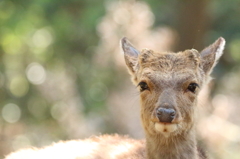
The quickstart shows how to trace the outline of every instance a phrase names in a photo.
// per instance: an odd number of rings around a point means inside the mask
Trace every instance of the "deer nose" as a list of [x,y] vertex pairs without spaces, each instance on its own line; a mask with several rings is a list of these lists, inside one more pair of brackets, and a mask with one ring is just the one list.
[[176,113],[174,109],[168,108],[161,108],[161,107],[157,109],[157,116],[160,122],[169,123],[173,122],[172,121],[175,117]]

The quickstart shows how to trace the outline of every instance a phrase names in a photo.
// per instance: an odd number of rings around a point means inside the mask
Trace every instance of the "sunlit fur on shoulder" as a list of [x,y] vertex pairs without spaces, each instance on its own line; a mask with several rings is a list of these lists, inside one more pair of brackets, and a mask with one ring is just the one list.
[[125,136],[113,135],[105,135],[101,136],[96,136],[83,140],[76,140],[68,141],[64,142],[64,141],[56,143],[50,146],[40,149],[33,148],[31,149],[24,149],[19,151],[15,153],[10,154],[6,159],[124,159],[131,159],[135,158],[142,159],[144,158],[145,150],[144,145],[145,145],[143,140],[136,140],[129,138]]

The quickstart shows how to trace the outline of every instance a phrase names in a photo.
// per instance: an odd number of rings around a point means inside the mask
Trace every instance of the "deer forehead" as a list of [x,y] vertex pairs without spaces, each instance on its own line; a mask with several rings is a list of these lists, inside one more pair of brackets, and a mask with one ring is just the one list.
[[178,84],[178,85],[191,80],[196,82],[201,79],[199,75],[201,71],[201,69],[199,69],[200,59],[199,53],[192,50],[187,50],[183,52],[175,53],[158,53],[151,50],[143,50],[140,56],[139,57],[139,64],[138,79],[139,81],[144,80],[149,80],[153,83],[157,84],[159,83],[164,86],[165,83],[166,87],[168,85]]
[[140,68],[144,69],[145,68],[152,68],[150,69],[164,72],[181,71],[185,69],[185,68],[189,68],[195,70],[198,68],[200,61],[200,57],[198,52],[195,52],[191,50],[187,50],[183,52],[175,53],[158,53],[151,50],[143,50],[139,57],[139,64]]

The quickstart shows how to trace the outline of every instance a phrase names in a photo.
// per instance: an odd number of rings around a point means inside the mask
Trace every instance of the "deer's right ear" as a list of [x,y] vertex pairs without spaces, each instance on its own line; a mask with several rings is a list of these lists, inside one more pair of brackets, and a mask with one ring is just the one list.
[[138,68],[138,57],[140,53],[137,49],[135,49],[131,43],[130,43],[126,37],[125,37],[121,39],[121,46],[123,50],[126,64],[130,73],[134,76]]

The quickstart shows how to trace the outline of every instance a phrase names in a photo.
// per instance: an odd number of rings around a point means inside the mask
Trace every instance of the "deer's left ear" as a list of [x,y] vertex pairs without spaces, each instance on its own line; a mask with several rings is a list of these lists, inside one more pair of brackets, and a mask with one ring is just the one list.
[[204,72],[208,75],[212,72],[212,70],[217,63],[220,57],[222,56],[225,44],[225,39],[221,37],[220,38],[216,40],[213,44],[204,49],[200,54],[201,58],[201,64]]

